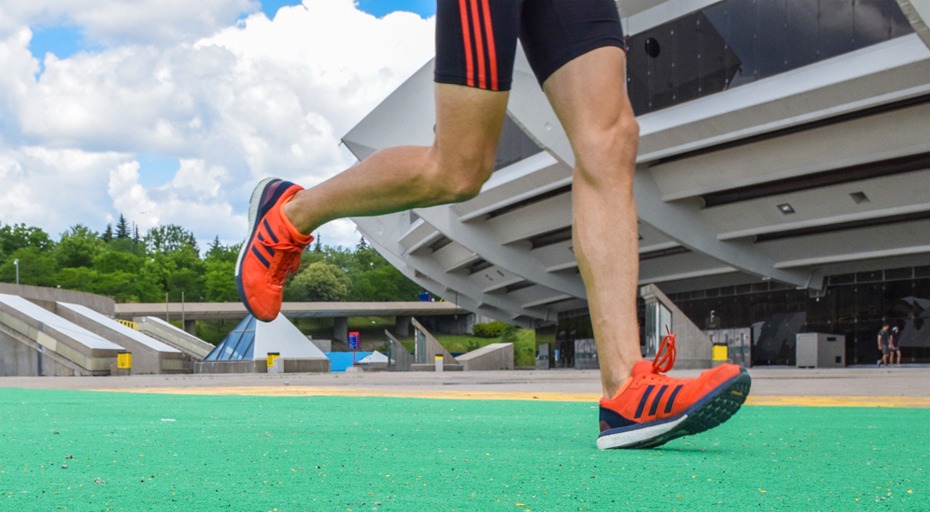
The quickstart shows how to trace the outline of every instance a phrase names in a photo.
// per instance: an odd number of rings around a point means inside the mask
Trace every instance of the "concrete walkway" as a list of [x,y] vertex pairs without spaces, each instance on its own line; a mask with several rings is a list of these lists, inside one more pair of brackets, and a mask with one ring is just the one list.
[[[490,395],[506,398],[548,399],[595,400],[600,393],[599,376],[597,370],[572,370],[524,371],[517,370],[478,372],[361,372],[318,374],[210,374],[117,376],[99,377],[0,377],[0,387],[168,392],[216,394],[311,394],[454,397],[468,398]],[[760,367],[749,369],[753,379],[751,399],[767,397],[874,397],[880,405],[883,397],[889,397],[888,405],[930,407],[930,366],[905,366],[898,368],[857,367],[838,369],[800,369],[785,367]],[[692,377],[699,371],[684,370],[670,372],[673,377]]]

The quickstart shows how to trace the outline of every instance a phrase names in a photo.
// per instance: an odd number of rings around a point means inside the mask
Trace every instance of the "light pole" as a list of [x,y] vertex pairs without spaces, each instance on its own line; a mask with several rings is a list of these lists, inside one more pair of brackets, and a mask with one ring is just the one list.
[[18,258],[14,259],[15,273],[15,281],[18,286],[20,281],[19,276],[19,262]]

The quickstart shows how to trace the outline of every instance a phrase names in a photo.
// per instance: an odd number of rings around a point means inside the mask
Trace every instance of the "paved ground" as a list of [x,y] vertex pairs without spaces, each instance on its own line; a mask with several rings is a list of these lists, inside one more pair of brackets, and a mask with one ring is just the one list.
[[[470,398],[477,397],[581,401],[595,399],[600,391],[598,372],[578,370],[516,371],[481,372],[363,372],[320,374],[144,375],[113,377],[0,377],[0,387],[63,389],[158,391],[178,393],[277,395],[308,395],[427,396],[431,397]],[[787,367],[761,367],[749,369],[753,379],[751,403],[829,405],[818,402],[828,398],[839,400],[839,405],[857,405],[857,401],[868,399],[864,405],[882,405],[930,407],[930,367],[922,365],[896,368],[855,367],[838,369],[799,369]],[[696,375],[698,371],[672,371],[671,376],[686,377]]]

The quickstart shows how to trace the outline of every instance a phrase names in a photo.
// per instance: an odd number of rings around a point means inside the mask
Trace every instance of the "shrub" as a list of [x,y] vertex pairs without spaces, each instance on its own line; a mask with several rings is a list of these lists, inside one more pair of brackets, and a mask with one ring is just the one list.
[[502,322],[496,321],[488,323],[483,323],[475,324],[473,328],[473,335],[482,338],[496,338],[501,336],[504,332],[508,325]]

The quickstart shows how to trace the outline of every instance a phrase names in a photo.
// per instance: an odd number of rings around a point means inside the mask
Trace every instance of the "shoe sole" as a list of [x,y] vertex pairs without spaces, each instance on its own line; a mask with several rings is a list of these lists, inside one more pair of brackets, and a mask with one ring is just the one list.
[[736,413],[744,402],[750,391],[751,379],[746,371],[742,370],[740,374],[730,379],[677,416],[660,421],[639,425],[607,430],[597,438],[597,447],[602,450],[621,448],[650,448],[659,446],[677,438],[703,432],[724,423]]
[[261,200],[267,187],[272,183],[280,180],[277,178],[268,177],[259,182],[253,190],[249,204],[249,235],[240,249],[235,270],[235,279],[238,293],[241,301],[245,306],[249,313],[255,316],[249,304],[243,289],[241,274],[241,267],[248,250],[250,242],[254,237],[258,226],[259,218],[258,211],[261,205]]

